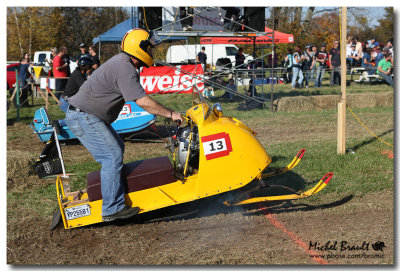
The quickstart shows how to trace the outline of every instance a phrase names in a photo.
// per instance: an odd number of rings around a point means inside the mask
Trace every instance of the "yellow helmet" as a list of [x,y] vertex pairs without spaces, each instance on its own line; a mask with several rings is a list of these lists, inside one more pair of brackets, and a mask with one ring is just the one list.
[[121,46],[121,50],[131,56],[137,59],[143,63],[147,67],[152,66],[154,62],[151,50],[154,46],[158,45],[161,41],[154,31],[149,32],[143,29],[136,28],[128,31],[122,40]]

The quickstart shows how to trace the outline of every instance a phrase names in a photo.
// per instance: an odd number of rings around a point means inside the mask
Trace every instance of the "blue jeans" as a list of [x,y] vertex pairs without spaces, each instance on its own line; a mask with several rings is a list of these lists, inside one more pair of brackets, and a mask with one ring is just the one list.
[[331,68],[330,81],[330,86],[337,85],[341,85],[341,66],[333,66],[332,70]]
[[310,79],[311,75],[311,70],[308,68],[306,68],[303,73],[304,77],[304,82],[306,87],[308,87],[308,86],[311,81]]
[[376,73],[377,67],[374,66],[370,64],[364,64],[364,66],[361,66],[365,68],[368,74],[368,75],[372,75]]
[[299,77],[299,82],[298,82],[301,87],[304,78],[303,75],[301,68],[293,67],[293,74],[292,83],[292,87],[295,87],[296,86],[296,82],[298,75]]
[[314,86],[317,87],[321,87],[321,85],[322,79],[324,75],[325,69],[322,65],[319,65],[317,68],[316,73],[316,77]]
[[310,83],[314,83],[315,71],[316,71],[315,64],[312,69],[310,71]]
[[69,110],[68,109],[65,120],[69,128],[80,141],[89,151],[97,162],[101,164],[101,191],[103,200],[102,211],[102,216],[112,215],[123,209],[125,200],[124,196],[125,192],[123,181],[121,177],[121,172],[123,165],[124,144],[122,140],[112,127],[94,115],[84,112],[80,112]]
[[394,85],[394,83],[391,75],[387,75],[387,74],[380,73],[379,75],[383,78],[385,82],[387,82],[392,88]]
[[[68,107],[69,107],[69,103],[61,96],[59,100],[59,106],[61,110],[65,113],[67,113]],[[58,121],[60,126],[63,127],[61,126],[66,126],[67,124],[65,123],[65,119],[61,119],[59,120]]]

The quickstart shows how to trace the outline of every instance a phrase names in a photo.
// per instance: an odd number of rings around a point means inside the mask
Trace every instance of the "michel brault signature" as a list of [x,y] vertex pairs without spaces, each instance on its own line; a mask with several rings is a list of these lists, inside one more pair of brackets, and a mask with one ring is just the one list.
[[375,251],[382,251],[386,247],[384,242],[380,241],[375,242],[370,245],[370,243],[366,241],[363,241],[363,243],[356,244],[345,241],[329,241],[325,243],[316,242],[310,241],[309,243],[309,247],[310,251],[311,249],[319,251],[368,251],[373,249]]

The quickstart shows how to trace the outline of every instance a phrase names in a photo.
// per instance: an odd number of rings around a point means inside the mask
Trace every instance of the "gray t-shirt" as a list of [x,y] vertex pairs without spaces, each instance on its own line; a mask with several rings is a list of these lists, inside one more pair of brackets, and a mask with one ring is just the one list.
[[112,123],[117,117],[126,101],[134,101],[147,95],[141,85],[138,72],[131,62],[130,57],[124,53],[120,53],[107,61],[96,70],[93,73],[80,88],[78,92],[68,100],[70,104],[86,112],[94,115],[105,121],[108,124]]

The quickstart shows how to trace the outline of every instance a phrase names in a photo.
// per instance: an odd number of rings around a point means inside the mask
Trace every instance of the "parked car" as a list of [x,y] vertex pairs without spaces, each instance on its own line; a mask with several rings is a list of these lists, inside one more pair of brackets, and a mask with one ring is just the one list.
[[18,70],[19,68],[19,63],[15,63],[7,65],[7,90],[9,90],[13,89],[13,85],[15,84],[16,80],[16,74],[15,70]]

